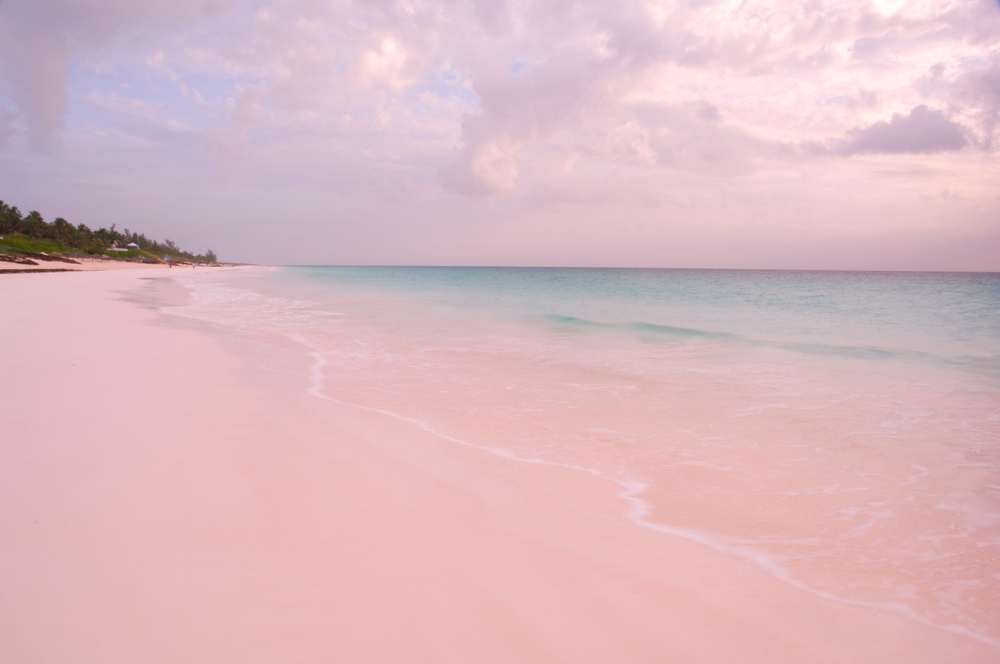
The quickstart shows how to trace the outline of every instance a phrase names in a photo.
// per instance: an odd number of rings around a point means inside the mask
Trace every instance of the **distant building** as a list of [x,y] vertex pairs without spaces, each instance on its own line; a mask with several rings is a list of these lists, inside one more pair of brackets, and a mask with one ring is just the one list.
[[126,245],[126,249],[131,250],[138,250],[140,249],[139,245],[133,242]]
[[108,249],[108,251],[119,252],[126,252],[130,250],[128,248],[118,247],[117,241],[113,241],[112,245]]

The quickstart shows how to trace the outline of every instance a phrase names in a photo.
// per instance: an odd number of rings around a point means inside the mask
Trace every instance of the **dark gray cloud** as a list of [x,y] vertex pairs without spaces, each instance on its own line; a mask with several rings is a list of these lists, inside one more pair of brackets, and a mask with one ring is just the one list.
[[929,109],[925,104],[913,108],[908,115],[894,114],[888,122],[880,121],[864,127],[860,127],[848,132],[848,137],[839,147],[838,152],[846,155],[869,153],[897,154],[902,153],[919,153],[926,154],[959,150],[966,146],[968,142],[962,126],[946,118],[943,111]]

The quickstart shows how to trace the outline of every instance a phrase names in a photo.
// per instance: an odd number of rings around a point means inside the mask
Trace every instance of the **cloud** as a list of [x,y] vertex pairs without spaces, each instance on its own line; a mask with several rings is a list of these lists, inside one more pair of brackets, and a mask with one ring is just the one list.
[[89,105],[114,115],[120,115],[150,121],[159,119],[162,109],[155,105],[139,100],[122,98],[118,95],[94,92],[85,99]]
[[516,73],[504,68],[492,67],[479,73],[473,85],[481,110],[464,118],[462,125],[463,146],[454,162],[444,169],[444,183],[457,191],[472,194],[508,192],[514,188],[518,177],[518,156],[525,145],[549,135],[572,116],[582,113],[594,113],[600,104],[601,93],[607,90],[607,79],[601,72],[603,65],[597,58],[570,51],[557,54],[543,63],[521,66]]
[[1000,56],[996,56],[988,68],[966,72],[955,83],[955,95],[969,106],[972,113],[978,122],[982,137],[980,142],[985,149],[992,150],[996,139],[995,135],[1000,124]]
[[[443,171],[445,186],[468,195],[513,193],[532,171],[527,165],[546,152],[586,155],[593,161],[620,163],[628,151],[651,167],[688,170],[725,176],[751,172],[763,162],[839,153],[930,153],[959,149],[967,143],[963,126],[924,105],[917,81],[933,64],[943,91],[974,53],[999,43],[996,36],[986,37],[986,25],[1000,29],[1000,18],[976,2],[932,2],[888,8],[866,2],[790,4],[772,1],[686,3],[616,3],[587,1],[504,7],[512,17],[507,44],[518,54],[503,68],[485,52],[468,63],[471,84],[480,106],[463,120],[462,144]],[[866,126],[858,122],[878,109],[904,101],[913,109],[908,115]],[[840,111],[821,114],[816,102],[822,97],[840,99]],[[844,137],[834,148],[824,146],[823,126]],[[615,137],[627,136],[630,149],[602,150]],[[704,104],[700,117],[678,110],[696,103]],[[955,67],[945,76],[943,62]],[[803,150],[790,149],[795,144],[813,147]]]
[[[412,217],[446,225],[487,217],[483,210],[534,210],[543,226],[546,208],[579,205],[619,220],[639,210],[652,228],[669,222],[656,216],[670,209],[670,223],[726,228],[728,223],[770,223],[780,212],[788,223],[843,224],[876,201],[886,210],[910,192],[962,191],[972,210],[995,209],[987,175],[997,168],[981,152],[995,149],[1000,116],[1000,13],[996,4],[979,0],[924,0],[920,2],[740,0],[196,0],[0,0],[0,142],[5,141],[1,168],[26,182],[24,191],[41,191],[61,177],[65,191],[89,190],[79,182],[100,181],[110,192],[149,182],[179,199],[196,188],[217,189],[234,219],[254,217],[258,210],[225,194],[242,186],[280,207],[293,195],[316,201],[315,219],[331,220],[348,206],[365,219],[364,205],[405,204]],[[972,167],[985,169],[979,184],[948,182]],[[876,160],[842,158],[867,152],[884,155]],[[891,179],[893,197],[878,188]]]
[[[914,97],[911,71],[928,69],[922,61],[909,65],[900,55],[971,63],[970,55],[996,48],[997,11],[973,0],[934,0],[885,8],[873,2],[794,3],[766,0],[739,2],[612,2],[608,0],[555,0],[545,3],[515,3],[504,0],[341,1],[295,0],[155,0],[139,3],[97,0],[0,1],[0,30],[19,39],[0,42],[0,77],[34,144],[41,146],[58,136],[68,104],[69,64],[83,55],[108,58],[111,69],[131,52],[156,75],[168,77],[191,100],[207,107],[211,91],[199,90],[196,78],[229,79],[230,111],[208,130],[213,135],[249,136],[255,127],[271,127],[337,114],[387,129],[426,115],[428,97],[463,98],[465,118],[447,117],[452,129],[434,128],[439,135],[460,133],[460,145],[434,147],[435,156],[452,156],[438,165],[446,185],[465,193],[512,192],[524,174],[523,162],[558,134],[566,151],[599,155],[581,136],[602,123],[610,135],[632,121],[626,110],[636,102],[676,107],[702,101],[740,135],[760,137],[764,143],[818,141],[821,125],[840,124],[838,134],[858,125],[860,111]],[[818,94],[847,100],[843,117],[816,118],[812,106]],[[757,160],[761,141],[729,142],[745,165]],[[690,133],[687,115],[676,114],[677,134]],[[574,127],[582,131],[575,142],[566,138]]]
[[908,115],[894,114],[889,122],[881,121],[851,130],[846,140],[839,146],[837,151],[846,155],[870,153],[895,154],[907,153],[929,154],[963,149],[968,143],[962,126],[947,119],[942,111],[929,109],[925,104],[913,108]]
[[[25,125],[32,145],[38,150],[47,150],[54,146],[57,131],[62,127],[62,118],[69,97],[67,87],[67,68],[68,50],[65,40],[49,31],[26,32],[11,26],[8,22],[0,21],[0,32],[6,36],[0,42],[0,70],[6,82],[10,97]],[[0,5],[0,13],[6,9],[9,1]]]
[[507,0],[474,0],[475,15],[481,27],[487,34],[494,38],[501,37],[512,29],[512,22]]
[[29,141],[37,150],[51,149],[57,141],[69,99],[68,84],[70,62],[82,52],[108,45],[127,32],[171,30],[234,6],[239,0],[172,0],[168,2],[110,2],[99,0],[3,0],[0,4],[0,32],[4,37],[0,42],[0,78],[26,127]]

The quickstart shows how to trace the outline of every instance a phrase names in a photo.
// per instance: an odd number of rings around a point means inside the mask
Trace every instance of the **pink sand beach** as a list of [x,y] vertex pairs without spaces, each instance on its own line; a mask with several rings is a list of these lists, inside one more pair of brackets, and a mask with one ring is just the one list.
[[617,486],[592,475],[553,465],[520,464],[444,439],[405,420],[315,397],[302,374],[263,375],[217,328],[158,312],[156,303],[182,302],[186,291],[163,269],[0,276],[0,617],[0,661],[11,664],[80,663],[419,662],[726,663],[997,662],[1000,651],[982,642],[890,612],[831,600],[780,581],[760,567],[679,538],[635,526]]

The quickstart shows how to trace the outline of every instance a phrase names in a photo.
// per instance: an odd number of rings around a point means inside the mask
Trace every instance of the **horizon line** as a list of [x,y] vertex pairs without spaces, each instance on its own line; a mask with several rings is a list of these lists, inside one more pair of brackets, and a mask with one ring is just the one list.
[[303,268],[403,268],[456,269],[528,269],[551,270],[590,270],[681,271],[731,271],[754,272],[804,272],[827,273],[903,274],[959,274],[1000,275],[1000,271],[966,270],[849,269],[783,268],[729,268],[707,267],[667,267],[625,266],[569,266],[547,265],[458,265],[436,264],[287,264],[225,263],[230,265],[243,266]]

